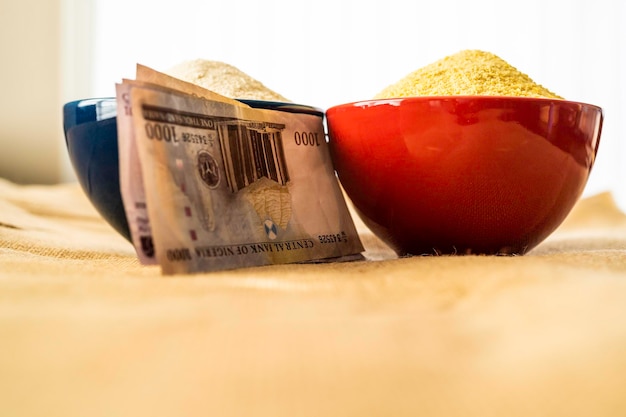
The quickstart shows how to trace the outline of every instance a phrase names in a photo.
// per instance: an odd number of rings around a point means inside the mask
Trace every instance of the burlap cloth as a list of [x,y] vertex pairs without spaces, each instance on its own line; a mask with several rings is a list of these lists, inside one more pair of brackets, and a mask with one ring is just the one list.
[[157,267],[140,267],[129,244],[100,219],[76,184],[49,186],[19,186],[0,180],[0,416],[88,416],[626,416],[626,220],[607,193],[582,200],[561,228],[534,251],[522,257],[418,257],[397,259],[366,230],[361,229],[369,261],[339,264],[274,266],[192,276],[162,277]]

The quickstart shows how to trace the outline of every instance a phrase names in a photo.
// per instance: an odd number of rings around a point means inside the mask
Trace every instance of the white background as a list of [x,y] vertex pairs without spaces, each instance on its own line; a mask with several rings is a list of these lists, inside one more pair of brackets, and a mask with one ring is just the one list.
[[538,82],[568,99],[600,105],[605,110],[606,120],[599,157],[586,191],[587,195],[609,189],[614,190],[623,203],[626,199],[626,171],[619,162],[626,159],[624,117],[626,58],[626,2],[606,0],[527,0],[516,2],[497,0],[444,0],[416,1],[326,0],[305,2],[284,0],[248,1],[243,0],[215,1],[182,0],[172,3],[120,0],[95,0],[97,17],[94,56],[94,95],[111,95],[114,82],[124,76],[132,76],[136,61],[163,70],[184,60],[201,58],[224,61],[237,67],[293,101],[325,108],[340,103],[370,98],[381,89],[420,67],[463,49],[482,49],[496,54]]
[[[601,105],[606,117],[599,155],[584,195],[611,190],[622,207],[626,209],[626,152],[624,123],[626,95],[626,2],[619,0],[527,0],[515,2],[501,0],[359,1],[332,0],[304,1],[286,0],[179,0],[167,3],[149,0],[0,0],[0,23],[4,31],[1,45],[5,60],[0,72],[4,90],[18,92],[0,97],[4,119],[0,125],[0,176],[36,182],[57,178],[47,173],[45,178],[36,175],[43,162],[34,162],[32,149],[54,140],[64,162],[60,115],[63,102],[88,97],[113,96],[115,83],[126,77],[133,77],[136,62],[164,70],[184,60],[199,58],[224,61],[235,66],[295,102],[327,108],[335,104],[366,99],[412,71],[463,49],[480,49],[493,52],[556,93],[568,99]],[[51,87],[56,95],[43,107],[42,92],[52,83],[48,80],[30,88],[39,74],[57,72]],[[49,135],[29,134],[29,129],[45,127],[32,122],[57,111]],[[15,103],[19,92],[24,92],[20,106]],[[14,147],[18,136],[25,150]],[[33,175],[20,177],[20,170]],[[28,73],[29,80],[18,79]]]

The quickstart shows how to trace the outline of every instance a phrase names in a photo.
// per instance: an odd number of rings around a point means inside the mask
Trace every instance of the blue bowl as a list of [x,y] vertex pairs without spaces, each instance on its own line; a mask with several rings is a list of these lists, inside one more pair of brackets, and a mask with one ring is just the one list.
[[[95,208],[112,227],[130,242],[131,236],[123,204],[120,188],[116,114],[117,108],[115,98],[93,98],[67,102],[63,108],[63,119],[65,138],[70,160],[80,185]],[[290,103],[242,99],[238,101],[255,108],[267,109],[295,113],[304,113],[324,117],[324,112],[318,108]]]

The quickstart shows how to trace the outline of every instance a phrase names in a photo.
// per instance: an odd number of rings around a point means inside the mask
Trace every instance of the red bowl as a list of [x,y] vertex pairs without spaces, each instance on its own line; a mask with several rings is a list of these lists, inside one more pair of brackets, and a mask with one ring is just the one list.
[[331,154],[339,179],[360,217],[369,228],[399,254],[524,254],[540,243],[560,225],[582,194],[597,153],[603,120],[602,109],[593,105],[556,99],[482,96],[448,96],[444,97],[417,97],[357,102],[332,107],[326,111]]

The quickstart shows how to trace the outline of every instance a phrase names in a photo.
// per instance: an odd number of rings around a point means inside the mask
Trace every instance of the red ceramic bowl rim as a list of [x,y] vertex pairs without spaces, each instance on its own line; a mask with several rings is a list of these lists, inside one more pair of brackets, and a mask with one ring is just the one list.
[[440,96],[413,96],[379,99],[371,99],[351,102],[335,105],[327,109],[327,112],[349,107],[359,107],[364,108],[371,107],[375,107],[379,105],[393,104],[395,102],[413,102],[420,101],[447,100],[500,101],[539,102],[546,102],[563,103],[573,105],[580,105],[595,108],[602,111],[600,106],[588,103],[563,99],[542,97],[512,96],[488,95],[442,95]]

